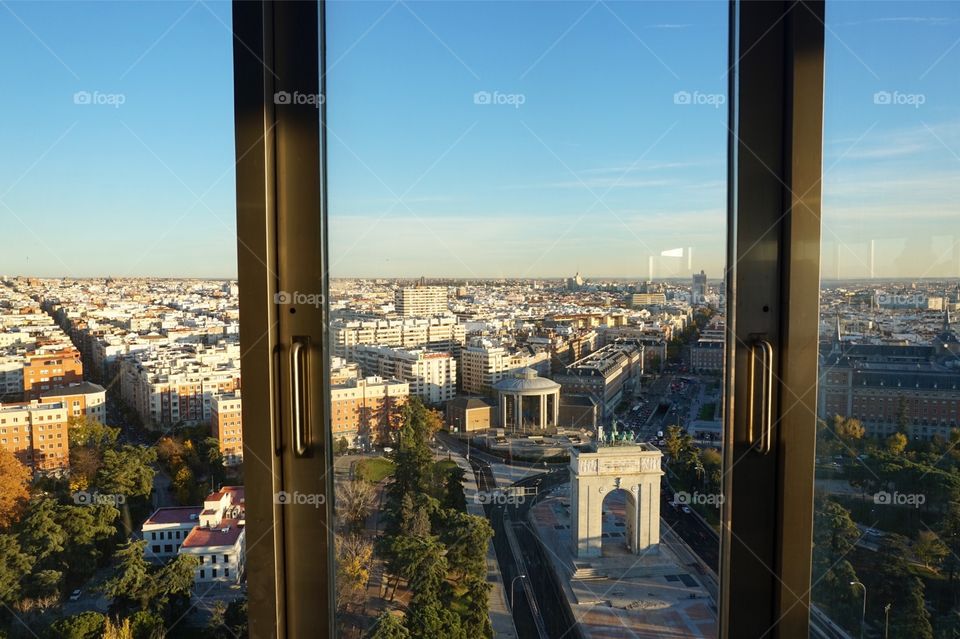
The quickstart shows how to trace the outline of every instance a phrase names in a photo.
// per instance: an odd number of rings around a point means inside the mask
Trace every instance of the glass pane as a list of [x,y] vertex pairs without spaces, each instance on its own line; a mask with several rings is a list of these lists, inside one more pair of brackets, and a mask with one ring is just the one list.
[[0,10],[0,46],[5,86],[0,139],[0,428],[0,635],[12,637],[201,636],[232,637],[246,635],[243,453],[240,408],[231,15],[229,3],[145,2],[8,2]]
[[326,5],[331,337],[331,436],[336,454],[337,626],[340,637],[414,636],[522,637],[715,636],[720,488],[726,196],[727,4],[721,3],[331,2]]
[[960,77],[955,73],[960,54],[960,5],[953,2],[836,2],[827,11],[820,372],[813,579],[812,592],[818,625],[842,628],[850,636],[931,638],[960,636],[958,569],[960,546],[960,469],[957,456],[960,372],[954,320],[960,301],[960,179]]

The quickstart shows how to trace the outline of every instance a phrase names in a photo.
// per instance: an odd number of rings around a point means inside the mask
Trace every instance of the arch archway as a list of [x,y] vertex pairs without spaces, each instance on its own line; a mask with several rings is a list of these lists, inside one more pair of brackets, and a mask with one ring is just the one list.
[[572,448],[570,462],[571,530],[575,553],[578,558],[598,557],[604,554],[604,505],[609,494],[622,491],[626,493],[623,497],[624,545],[631,553],[656,552],[659,546],[659,505],[661,468],[660,464],[661,452],[648,444],[642,443],[621,446]]
[[613,556],[633,553],[633,546],[636,542],[637,518],[637,513],[639,509],[639,500],[636,492],[631,492],[623,488],[615,488],[606,493],[601,502],[601,556]]

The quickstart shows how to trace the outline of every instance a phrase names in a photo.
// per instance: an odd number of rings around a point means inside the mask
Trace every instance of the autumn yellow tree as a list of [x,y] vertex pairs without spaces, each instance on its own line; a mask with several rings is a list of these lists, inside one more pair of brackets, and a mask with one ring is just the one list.
[[903,433],[895,432],[887,438],[886,442],[887,450],[892,453],[898,455],[903,453],[908,443],[908,439]]
[[8,451],[0,449],[0,529],[5,529],[19,520],[23,508],[29,496],[30,470],[16,458],[14,454]]
[[104,628],[103,639],[132,639],[134,637],[131,626],[130,619],[124,619],[115,623],[108,618]]
[[368,581],[373,552],[373,547],[370,541],[358,535],[343,536],[337,534],[335,541],[337,560],[336,591],[336,608],[342,611],[355,595],[362,592]]

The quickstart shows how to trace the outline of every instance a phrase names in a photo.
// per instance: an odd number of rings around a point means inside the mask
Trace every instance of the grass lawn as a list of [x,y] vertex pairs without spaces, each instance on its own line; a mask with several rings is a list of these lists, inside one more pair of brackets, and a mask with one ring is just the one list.
[[434,463],[434,470],[435,474],[439,475],[442,473],[444,476],[451,469],[457,467],[458,465],[455,461],[451,460],[439,460]]
[[382,457],[370,458],[359,460],[355,466],[355,476],[372,483],[377,483],[394,473],[395,465],[392,461]]

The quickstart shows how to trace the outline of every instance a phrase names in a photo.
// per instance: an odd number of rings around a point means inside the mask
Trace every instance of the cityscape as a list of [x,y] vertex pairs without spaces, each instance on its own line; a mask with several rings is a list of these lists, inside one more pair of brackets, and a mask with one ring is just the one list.
[[[253,572],[268,543],[301,571],[285,539],[254,535],[265,504],[251,502],[271,454],[252,445],[272,424],[249,419],[265,391],[250,364],[244,389],[241,363],[252,341],[239,307],[248,267],[309,264],[326,279],[313,290],[278,290],[259,301],[276,318],[306,306],[324,309],[324,364],[322,430],[311,421],[312,451],[324,452],[327,490],[306,492],[284,477],[268,523],[328,519],[329,571],[330,601],[318,601],[341,639],[645,639],[718,638],[721,610],[764,619],[756,601],[724,601],[721,544],[736,458],[728,445],[729,317],[746,310],[728,291],[743,195],[742,164],[765,156],[746,145],[742,61],[767,47],[742,47],[743,3],[709,0],[682,2],[416,2],[412,0],[320,3],[319,93],[275,92],[263,138],[290,135],[284,115],[319,117],[323,209],[288,213],[316,218],[324,254],[261,258],[237,223],[254,208],[264,216],[265,244],[287,221],[284,207],[250,208],[241,167],[258,146],[242,148],[243,58],[260,45],[239,39],[233,21],[243,2],[32,2],[5,0],[0,11],[0,40],[8,54],[0,195],[0,639],[236,639],[257,634],[263,577]],[[776,383],[780,413],[802,409],[817,451],[811,468],[790,471],[813,476],[812,572],[807,594],[812,639],[960,639],[960,237],[956,230],[960,155],[959,2],[828,2],[823,31],[823,111],[820,179],[795,202],[816,202],[820,243],[796,252],[792,232],[736,249],[739,254],[820,271],[820,294],[785,315],[819,309],[818,384],[806,390]],[[784,3],[786,12],[760,39],[816,16],[805,3]],[[278,58],[304,55],[300,41],[267,38]],[[790,612],[782,587],[771,636]],[[785,567],[765,564],[772,593]],[[308,585],[281,589],[300,606]],[[289,600],[272,602],[279,618],[292,610]],[[270,85],[288,81],[268,67]]]
[[[337,628],[342,637],[426,636],[457,627],[468,636],[716,636],[721,489],[725,288],[701,271],[687,280],[595,280],[583,275],[534,280],[338,279],[330,281],[330,444],[334,464]],[[1,576],[9,636],[105,636],[129,626],[134,636],[237,636],[245,632],[244,464],[259,463],[244,452],[237,282],[232,280],[3,277],[0,283],[0,388]],[[812,632],[830,637],[879,636],[881,618],[891,637],[948,637],[960,631],[954,610],[960,523],[960,453],[960,343],[951,320],[960,310],[960,284],[957,280],[825,281],[822,288]],[[293,492],[275,497],[289,507],[318,507],[311,497]],[[430,598],[459,601],[452,614],[431,607]],[[442,587],[425,579],[421,570],[443,571]],[[293,293],[279,292],[277,305],[294,303]]]

